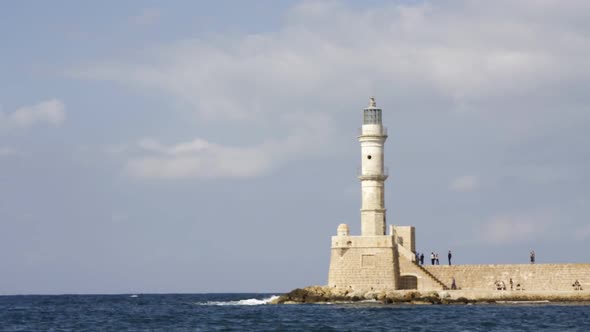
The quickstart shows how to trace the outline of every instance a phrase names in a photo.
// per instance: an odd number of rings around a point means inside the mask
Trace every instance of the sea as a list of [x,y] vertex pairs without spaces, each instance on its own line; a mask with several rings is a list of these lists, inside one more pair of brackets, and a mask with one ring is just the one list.
[[0,331],[340,331],[590,331],[590,306],[581,304],[503,304],[439,305],[383,304],[376,302],[365,302],[345,304],[311,304],[273,305],[269,304],[276,294],[126,294],[122,295],[51,295],[0,296]]

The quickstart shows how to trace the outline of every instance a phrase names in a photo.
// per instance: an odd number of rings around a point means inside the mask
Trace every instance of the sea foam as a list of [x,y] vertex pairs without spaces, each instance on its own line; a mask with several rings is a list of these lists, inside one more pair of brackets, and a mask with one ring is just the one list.
[[263,305],[268,304],[272,301],[279,298],[278,296],[274,295],[268,298],[260,299],[251,298],[253,299],[246,299],[235,301],[210,301],[203,303],[196,303],[200,305],[223,306],[248,306]]

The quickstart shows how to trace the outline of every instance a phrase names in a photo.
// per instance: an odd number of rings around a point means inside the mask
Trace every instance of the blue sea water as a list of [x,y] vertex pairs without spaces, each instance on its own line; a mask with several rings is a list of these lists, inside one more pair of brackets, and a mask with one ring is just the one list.
[[47,296],[0,296],[0,331],[590,331],[590,306],[568,304],[516,305],[384,305],[379,303],[274,305],[266,304],[273,294],[166,294],[140,295],[69,295]]

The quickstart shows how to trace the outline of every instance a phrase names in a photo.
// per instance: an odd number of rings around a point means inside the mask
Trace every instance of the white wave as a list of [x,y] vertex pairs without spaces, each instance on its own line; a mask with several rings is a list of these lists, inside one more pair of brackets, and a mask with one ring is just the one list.
[[242,305],[246,306],[261,305],[269,304],[272,301],[278,298],[279,297],[275,295],[271,296],[271,297],[263,299],[253,299],[255,298],[235,301],[209,301],[205,303],[198,303],[196,304],[203,305],[207,305],[228,306],[237,306]]
[[358,302],[362,303],[374,303],[379,302],[375,299],[369,299],[360,301]]

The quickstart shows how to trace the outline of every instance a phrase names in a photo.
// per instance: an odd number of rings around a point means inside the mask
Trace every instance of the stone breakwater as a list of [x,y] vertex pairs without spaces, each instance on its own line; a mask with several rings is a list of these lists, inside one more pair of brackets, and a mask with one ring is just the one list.
[[369,291],[359,291],[336,289],[323,286],[311,286],[309,287],[296,289],[275,299],[272,304],[322,303],[351,303],[365,301],[373,301],[388,304],[408,303],[413,304],[460,304],[479,303],[532,302],[582,302],[590,304],[590,291],[548,291],[540,292],[518,291],[475,291],[447,290],[420,292],[415,290],[391,290]]

